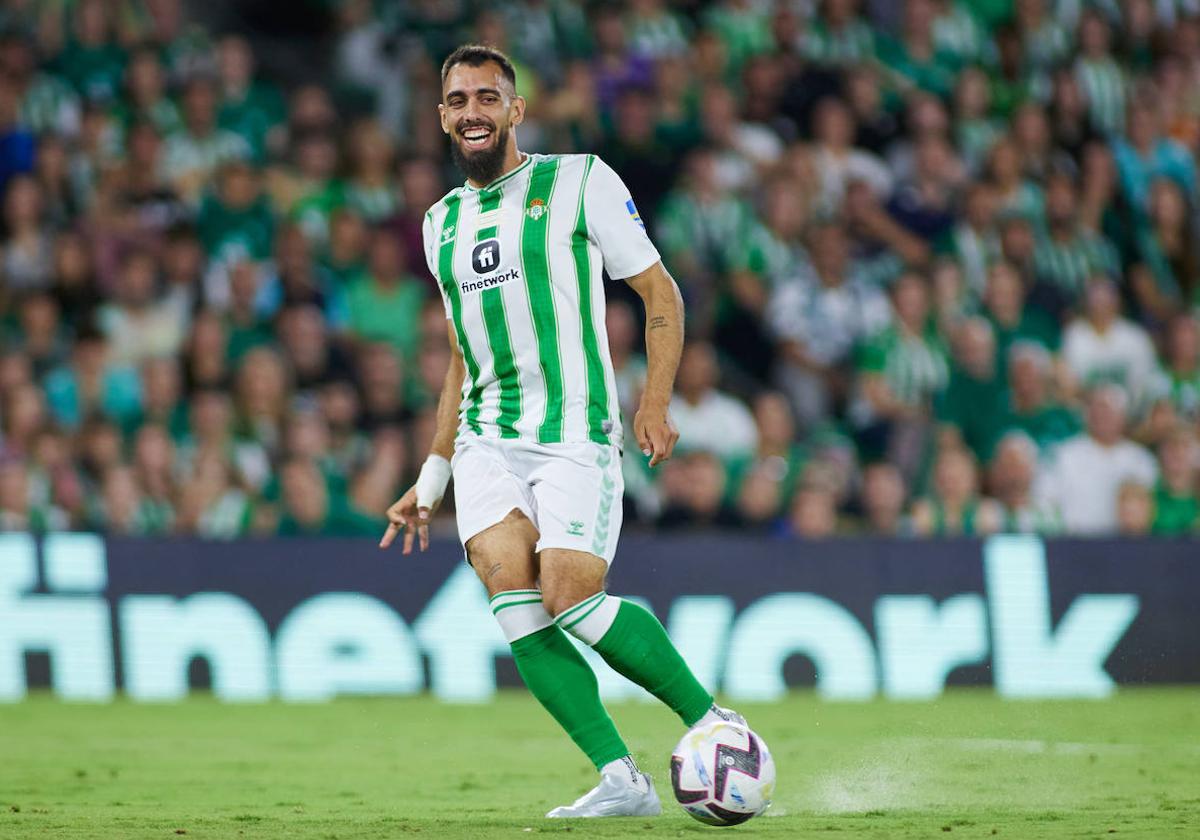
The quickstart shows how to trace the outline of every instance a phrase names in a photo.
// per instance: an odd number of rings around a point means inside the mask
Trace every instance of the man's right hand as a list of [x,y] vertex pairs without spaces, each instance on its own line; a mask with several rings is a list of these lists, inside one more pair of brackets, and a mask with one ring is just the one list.
[[415,484],[396,502],[386,511],[389,523],[380,543],[380,549],[388,548],[403,528],[404,534],[402,553],[407,555],[412,552],[414,537],[418,537],[419,547],[423,552],[429,545],[429,522],[438,505],[436,503],[433,508],[417,506],[417,494]]

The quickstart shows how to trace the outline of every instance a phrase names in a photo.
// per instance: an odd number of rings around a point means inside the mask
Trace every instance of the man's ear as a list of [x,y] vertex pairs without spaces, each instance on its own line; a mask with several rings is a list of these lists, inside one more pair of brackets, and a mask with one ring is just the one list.
[[511,116],[510,121],[511,125],[516,126],[522,123],[524,119],[526,108],[526,101],[524,97],[518,95],[514,97],[511,107]]
[[439,103],[437,107],[438,109],[439,119],[442,131],[448,135],[450,131],[447,121],[445,105]]

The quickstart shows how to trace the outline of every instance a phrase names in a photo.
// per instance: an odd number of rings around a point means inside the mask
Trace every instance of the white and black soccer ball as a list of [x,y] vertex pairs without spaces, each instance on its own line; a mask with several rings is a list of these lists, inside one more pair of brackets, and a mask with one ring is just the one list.
[[771,754],[763,740],[746,726],[721,721],[690,730],[677,745],[671,757],[671,781],[675,798],[686,812],[697,820],[710,825],[727,826],[740,824],[762,813],[769,807],[775,789],[776,771]]

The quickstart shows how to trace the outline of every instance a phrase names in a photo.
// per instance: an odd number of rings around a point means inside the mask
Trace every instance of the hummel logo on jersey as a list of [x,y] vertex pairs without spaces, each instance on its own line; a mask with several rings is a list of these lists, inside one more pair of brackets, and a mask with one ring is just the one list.
[[481,275],[494,271],[498,268],[500,261],[500,247],[498,239],[492,238],[478,243],[472,252],[472,266],[476,274]]
[[583,536],[584,523],[581,521],[573,520],[569,522],[569,527],[567,530],[567,534],[573,536]]
[[445,244],[449,242],[453,239],[455,232],[455,225],[447,225],[443,230],[441,236],[441,244]]

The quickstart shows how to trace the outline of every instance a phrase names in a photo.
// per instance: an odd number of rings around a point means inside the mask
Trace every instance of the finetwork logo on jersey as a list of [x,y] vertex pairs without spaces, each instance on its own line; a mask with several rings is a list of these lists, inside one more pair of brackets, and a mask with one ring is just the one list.
[[514,267],[505,272],[490,274],[499,267],[501,260],[500,241],[491,237],[476,244],[471,255],[472,267],[478,279],[472,281],[464,281],[461,285],[461,292],[466,293],[486,290],[520,278],[520,272]]

